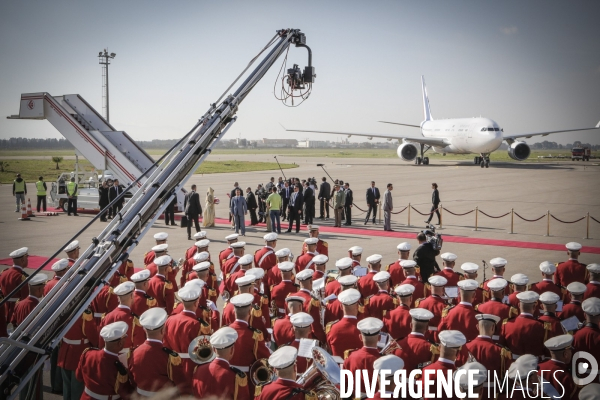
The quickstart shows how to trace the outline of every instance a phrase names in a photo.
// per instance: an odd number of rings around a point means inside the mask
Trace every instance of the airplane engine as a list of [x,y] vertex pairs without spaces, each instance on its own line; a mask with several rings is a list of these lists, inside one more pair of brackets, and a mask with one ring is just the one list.
[[403,143],[398,147],[397,151],[397,155],[404,161],[411,161],[415,160],[418,154],[418,150],[416,146],[414,144],[408,143]]
[[526,159],[530,156],[530,148],[525,142],[515,141],[510,146],[508,150],[508,154],[513,160],[522,161]]

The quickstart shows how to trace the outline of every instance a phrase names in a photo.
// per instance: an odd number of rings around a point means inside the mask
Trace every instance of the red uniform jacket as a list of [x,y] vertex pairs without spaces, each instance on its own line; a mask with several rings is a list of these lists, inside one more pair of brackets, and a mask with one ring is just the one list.
[[[428,333],[427,338],[433,340],[435,336],[434,332],[436,332],[442,318],[443,311],[447,306],[447,305],[444,299],[437,295],[432,295],[424,299],[420,299],[414,302],[416,307],[426,309],[433,313],[434,317],[429,320],[429,329]],[[409,321],[409,325],[408,329],[410,330],[410,318]]]
[[169,313],[173,310],[174,306],[174,295],[175,291],[173,283],[166,279],[164,275],[157,274],[150,279],[149,284],[148,291],[147,291],[149,295],[155,298],[157,302],[157,306],[165,309]]
[[588,276],[587,272],[586,265],[579,262],[573,259],[569,259],[568,261],[558,264],[554,278],[556,283],[564,287],[568,286],[571,282],[577,282],[586,283],[588,280]]
[[106,314],[112,311],[119,305],[118,298],[113,292],[113,288],[109,285],[105,285],[91,303],[90,307],[93,311],[95,320],[96,319],[96,324],[100,324],[102,317]]
[[391,264],[386,267],[386,271],[390,274],[390,287],[395,287],[406,279],[403,269],[400,265],[400,260],[398,260]]
[[133,351],[128,362],[131,376],[133,381],[138,389],[138,393],[144,395],[143,391],[152,393],[178,385],[183,390],[186,385],[182,361],[177,353],[164,346],[162,342],[154,339],[147,339],[145,342]]
[[14,313],[12,315],[11,323],[16,327],[22,323],[31,312],[39,303],[39,299],[30,295],[23,300],[22,300],[17,303],[14,309]]
[[247,376],[237,368],[230,366],[229,362],[223,359],[217,358],[210,363],[199,365],[194,374],[193,381],[193,393],[196,398],[208,398],[212,397],[224,400],[246,400],[250,399],[249,389]]
[[567,319],[575,315],[579,321],[584,321],[585,317],[584,313],[582,309],[581,302],[576,300],[571,300],[571,302],[563,306],[563,308],[559,315],[560,319],[563,320]]
[[545,334],[544,329],[544,324],[538,321],[528,314],[521,314],[515,318],[503,321],[500,339],[500,344],[504,345],[512,352],[515,357],[525,354],[532,354],[538,356],[544,355],[543,338]]
[[[113,396],[117,394],[123,398],[128,399],[133,387],[130,381],[128,372],[124,365],[119,361],[117,354],[108,352],[104,349],[86,349],[82,354],[79,365],[76,371],[76,379],[84,383],[86,389],[98,395],[107,396]],[[84,391],[80,400],[94,400],[95,397],[90,396]]]
[[543,377],[544,381],[548,382],[558,391],[559,395],[563,394],[562,399],[578,399],[577,393],[578,389],[574,382],[570,372],[569,373],[570,366],[556,360],[551,359],[538,364],[538,375]]
[[415,276],[409,276],[403,281],[399,284],[410,284],[414,286],[415,287],[415,291],[413,293],[413,301],[411,305],[411,309],[415,307],[415,301],[420,298],[426,297],[424,286],[424,284],[418,280],[419,279]]
[[270,269],[266,273],[264,279],[266,295],[267,294],[271,300],[272,298],[272,293],[273,287],[280,283],[282,279],[281,272],[276,264]]
[[[538,318],[539,321],[544,323],[545,333],[543,340],[545,341],[553,337],[558,336],[564,334],[564,331],[561,324],[561,319],[553,313],[546,312]],[[547,353],[548,357],[550,354],[548,351]]]
[[448,311],[446,317],[442,316],[442,320],[438,326],[438,333],[444,330],[458,330],[462,332],[468,341],[472,340],[478,336],[478,322],[474,316],[479,313],[469,304],[459,304]]
[[333,280],[326,284],[325,291],[325,295],[326,297],[332,295],[330,294],[334,294],[337,296],[341,293],[342,289],[342,287],[340,283],[336,280]]
[[[344,311],[341,302],[336,298],[328,302],[325,309],[324,318],[324,323],[325,327],[328,323],[338,320],[342,319],[344,316]],[[359,301],[359,309],[357,317],[358,321],[359,321],[365,318],[369,315],[368,307],[360,304]]]
[[223,276],[223,280],[228,276],[233,273],[239,270],[240,266],[238,261],[240,257],[238,256],[232,255],[229,259],[224,262],[222,269]]
[[405,338],[399,341],[398,344],[401,347],[393,353],[405,362],[405,368],[408,373],[415,369],[420,369],[429,362],[433,362],[439,352],[438,348],[431,342],[426,339],[425,336],[418,333],[412,332]]
[[76,371],[82,354],[84,350],[91,346],[96,347],[98,344],[98,331],[96,323],[91,310],[86,310],[81,317],[77,319],[72,327],[65,335],[60,345],[58,357],[57,366],[66,370],[72,371]]
[[596,282],[592,281],[587,284],[587,288],[585,293],[584,294],[584,300],[591,297],[600,297],[600,282]]
[[475,359],[486,367],[488,371],[496,371],[498,377],[502,377],[512,362],[512,355],[508,349],[494,342],[492,338],[480,335],[465,345],[468,351]]
[[369,316],[383,320],[386,315],[387,315],[397,307],[398,303],[398,299],[392,296],[386,290],[381,290],[374,295],[370,297],[365,301],[368,305],[369,312]]
[[[201,302],[196,310],[196,314],[197,318],[202,320],[206,322],[210,322],[210,326],[213,332],[219,329],[221,325],[221,315],[219,311],[212,310]],[[175,315],[180,313],[184,310],[183,303],[178,303],[175,307],[171,313],[171,315]]]
[[144,259],[143,261],[145,266],[147,266],[153,262],[156,256],[154,251],[152,250],[151,250],[144,255]]
[[297,273],[307,268],[314,270],[314,267],[312,259],[315,256],[319,254],[318,252],[310,253],[312,252],[308,252],[296,258],[295,265],[295,269],[296,273]]
[[393,339],[397,340],[402,339],[409,335],[411,331],[411,325],[412,319],[409,313],[410,308],[403,304],[399,304],[397,308],[386,314],[383,320],[384,324],[384,331],[388,333]]
[[230,297],[233,297],[238,290],[238,286],[235,282],[235,280],[241,277],[245,276],[245,270],[241,269],[237,269],[237,270],[229,275],[224,279],[223,288],[223,292],[227,291],[230,295]]
[[301,289],[295,295],[300,296],[305,299],[303,306],[304,311],[313,317],[314,321],[312,325],[312,331],[315,336],[321,343],[325,343],[326,339],[326,335],[323,328],[321,324],[321,301],[313,296],[309,291],[305,289]]
[[509,305],[505,304],[500,301],[495,299],[491,299],[491,300],[485,303],[477,305],[475,308],[478,312],[485,314],[491,314],[500,317],[500,322],[496,324],[496,328],[494,340],[498,340],[501,332],[502,325],[502,321],[514,317],[518,315],[517,309],[513,308]]
[[367,370],[369,375],[367,376],[372,376],[373,370],[373,363],[381,356],[378,348],[363,347],[356,350],[351,350],[347,351],[348,355],[345,359],[343,364],[343,368],[352,371],[353,376],[355,375],[355,371],[360,369],[363,370]]
[[234,345],[235,348],[233,357],[230,361],[231,365],[244,369],[248,368],[257,360],[263,358],[268,358],[270,355],[270,351],[266,346],[262,332],[251,327],[244,321],[236,320],[228,326],[236,330],[238,334],[238,338]]
[[[254,303],[253,304],[250,316],[249,325],[256,330],[260,330],[266,340],[270,342],[270,336],[267,329],[271,325],[267,326],[266,321],[268,318],[268,313],[266,318],[261,308],[258,304]],[[222,325],[227,326],[231,324],[236,320],[235,312],[235,308],[232,303],[227,302],[223,309],[222,320]]]
[[280,347],[295,340],[295,336],[293,326],[290,321],[290,315],[285,315],[284,317],[276,319],[273,326],[273,339],[277,346]]
[[[138,316],[132,313],[131,309],[127,306],[119,305],[117,308],[104,316],[98,328],[98,334],[105,325],[120,321],[127,323],[128,327],[129,327],[125,338],[124,347],[125,348],[133,349],[141,344],[145,341],[146,337],[145,333],[139,322]],[[100,347],[104,347],[104,341],[100,336],[98,342]]]
[[198,253],[198,247],[194,245],[192,246],[186,250],[185,256],[185,260],[188,260],[194,258],[192,257]]
[[558,295],[562,301],[567,293],[565,289],[560,286],[556,284],[550,279],[544,279],[541,281],[530,285],[529,290],[535,292],[540,295],[545,292],[552,292]]
[[[305,357],[301,356],[297,356],[296,362],[296,366],[297,374],[302,374],[308,369],[308,365],[310,361]],[[300,339],[294,339],[288,344],[291,346],[297,348],[295,349],[299,349],[300,343]]]
[[233,257],[233,248],[229,247],[220,252],[219,255],[219,261],[220,269],[223,270],[224,263],[232,257]]
[[362,298],[364,299],[368,297],[376,294],[379,292],[379,288],[377,284],[373,280],[374,275],[378,272],[369,270],[367,274],[359,278],[357,282],[357,286]]
[[254,264],[256,268],[261,268],[266,271],[267,271],[277,264],[277,258],[275,254],[274,249],[268,246],[264,246],[264,247],[258,250],[254,254]]
[[464,276],[460,273],[451,268],[446,267],[441,270],[441,271],[434,274],[435,275],[441,276],[447,279],[447,283],[446,286],[457,286],[457,285],[459,281],[464,279]]
[[[316,250],[318,254],[323,254],[327,256],[328,256],[328,243],[320,239],[318,239]],[[303,242],[302,252],[301,256],[307,252],[307,244]]]
[[54,287],[60,280],[60,277],[56,276],[55,275],[52,279],[47,282],[44,288],[44,296],[46,296]]
[[[0,290],[5,297],[9,295],[19,284],[27,278],[28,274],[23,271],[20,267],[13,265],[13,266],[5,270],[0,273]],[[12,316],[17,300],[24,300],[29,294],[29,285],[24,285],[17,294],[10,298],[6,304],[7,321],[12,321]]]
[[591,354],[596,360],[600,360],[600,329],[597,324],[590,323],[586,323],[583,327],[574,334],[573,346],[575,350],[573,353],[576,351],[585,351]]
[[296,293],[298,290],[298,285],[288,280],[283,280],[273,288],[271,292],[271,302],[275,302],[275,306],[277,307],[278,311],[278,316],[284,316],[287,312],[285,301],[285,298],[291,293]]
[[138,316],[140,316],[149,309],[157,306],[157,302],[154,298],[143,291],[135,288],[134,295],[134,302],[132,306],[132,312]]
[[358,318],[351,316],[344,316],[342,319],[336,322],[331,322],[326,326],[327,339],[327,343],[330,349],[332,355],[341,357],[343,358],[346,350],[351,350],[361,348],[363,344],[359,336],[360,332],[357,328]]
[[[472,303],[474,307],[480,304],[484,303],[488,301],[490,297],[489,295],[489,291],[486,291],[480,287],[477,287],[475,297]],[[461,299],[460,290],[458,296],[455,300],[455,304],[456,304],[460,303]]]
[[305,395],[302,391],[302,387],[294,381],[285,379],[278,379],[265,386],[263,386],[261,394],[255,400],[278,400],[282,399],[291,400],[305,400]]
[[[438,360],[431,364],[423,368],[423,378],[425,375],[426,371],[442,371],[447,377],[447,371],[455,371],[456,367],[454,363],[450,363],[442,361]],[[429,392],[433,394],[433,393],[437,393],[437,386],[435,377],[436,375],[435,373],[429,378],[435,383],[430,386]],[[444,396],[438,397],[424,397],[424,398],[447,399],[449,400],[453,398],[448,398]],[[424,380],[420,380],[420,384],[423,384]],[[423,395],[425,392],[423,389]],[[444,392],[442,390],[442,395]]]

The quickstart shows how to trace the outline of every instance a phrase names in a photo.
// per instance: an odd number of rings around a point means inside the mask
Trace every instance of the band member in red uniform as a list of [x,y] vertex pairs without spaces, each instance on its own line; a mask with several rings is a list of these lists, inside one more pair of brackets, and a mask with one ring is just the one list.
[[352,275],[352,259],[348,257],[344,257],[336,261],[336,267],[338,268],[339,272],[337,279],[326,282],[325,296],[328,297],[335,293],[336,297],[342,291],[342,287],[338,281],[341,277],[345,276]]
[[585,351],[593,355],[596,360],[600,360],[600,298],[593,297],[583,301],[582,308],[585,314],[585,322],[582,328],[575,332],[573,346],[576,351]]
[[316,250],[318,239],[312,237],[303,240],[307,247],[307,251],[297,258],[295,262],[295,269],[296,273],[297,273],[307,268],[314,269],[314,267],[312,267],[313,261],[312,262],[313,257],[319,254]]
[[158,273],[150,279],[147,293],[157,300],[157,306],[162,308],[168,312],[174,308],[174,294],[175,292],[173,283],[167,278],[171,269],[171,264],[172,260],[170,256],[166,255],[156,258],[154,261],[158,267]]
[[187,249],[185,255],[185,260],[189,260],[191,258],[196,254],[203,251],[208,251],[208,244],[211,242],[205,243],[198,243],[205,239],[206,239],[206,231],[202,231],[196,233],[192,236],[195,241],[194,245]]
[[[527,275],[520,273],[511,276],[510,282],[511,292],[508,298],[508,302],[512,307],[519,308],[519,301],[516,294],[527,291],[527,287],[529,282],[529,279]],[[534,314],[537,318],[539,312],[536,307]]]
[[295,284],[293,280],[293,275],[294,263],[287,261],[278,264],[278,269],[281,271],[282,279],[280,283],[271,288],[271,308],[277,312],[276,315],[280,317],[284,316],[286,314],[285,305],[285,300],[290,293],[295,293],[298,291],[299,285]]
[[412,296],[414,292],[414,286],[407,284],[399,285],[394,289],[399,303],[395,309],[385,315],[383,320],[384,324],[384,329],[393,339],[398,340],[402,339],[408,335],[411,331],[410,324],[411,326],[410,306],[412,303]]
[[254,264],[256,268],[261,268],[265,271],[267,271],[277,264],[278,260],[275,254],[275,249],[277,242],[277,233],[273,232],[267,234],[263,237],[265,241],[265,246],[254,253]]
[[399,258],[394,263],[390,264],[386,267],[386,271],[390,273],[391,278],[391,287],[395,287],[406,279],[403,269],[400,264],[401,261],[411,259],[409,258],[411,247],[410,243],[406,242],[402,242],[397,247]]
[[[266,328],[271,328],[272,326],[270,315],[269,303],[269,299],[262,291],[264,287],[263,280],[265,275],[265,271],[261,268],[252,268],[246,271],[246,276],[254,277],[254,284],[251,292],[255,297],[255,304],[260,307],[263,321]],[[265,338],[268,338],[267,334],[265,332]],[[271,341],[267,340],[269,342]]]
[[429,322],[434,316],[429,310],[417,308],[409,311],[412,320],[410,324],[411,333],[406,337],[398,342],[399,348],[394,351],[394,354],[405,361],[405,368],[408,373],[415,369],[421,369],[435,360],[435,358],[439,353],[438,348],[434,343],[427,340],[425,336],[428,330]]
[[150,271],[145,269],[136,273],[131,276],[131,281],[135,284],[134,299],[131,309],[134,314],[140,316],[149,309],[157,306],[157,301],[151,296],[147,294],[148,286],[149,288]]
[[[326,265],[329,259],[326,255],[319,254],[312,258],[313,263],[311,268],[314,272],[313,281],[315,281],[319,279],[324,278],[323,285],[327,284],[325,276],[327,269]],[[324,285],[321,291],[322,297],[324,297],[325,291]]]
[[363,346],[359,349],[350,349],[345,351],[344,358],[343,368],[352,371],[353,377],[356,370],[367,370],[370,377],[373,372],[373,364],[380,356],[380,351],[377,346],[380,336],[381,329],[383,328],[383,323],[380,319],[369,317],[358,322],[357,328],[360,332],[360,338]]
[[210,257],[209,253],[205,251],[194,254],[190,259],[187,259],[184,263],[182,269],[182,273],[180,279],[180,286],[183,287],[187,281],[195,278],[193,272],[193,267],[198,264],[202,262],[209,261]]
[[[299,296],[289,295],[285,300],[289,313],[274,320],[273,329],[273,339],[278,347],[291,343],[295,339],[294,328],[291,322],[291,317],[296,314],[303,312],[304,297]],[[310,321],[313,321],[312,316]]]
[[542,377],[544,381],[548,382],[557,390],[559,394],[564,391],[563,399],[577,399],[576,393],[578,389],[569,371],[573,350],[572,346],[573,340],[573,336],[568,334],[563,334],[554,337],[544,342],[544,345],[550,354],[550,359],[543,362],[538,365],[538,374]]
[[565,320],[575,315],[580,322],[585,320],[585,316],[582,308],[582,304],[584,294],[587,288],[583,283],[579,282],[573,282],[567,286],[568,296],[566,296],[570,298],[570,302],[564,305],[559,315],[561,320]]
[[233,249],[233,254],[228,260],[223,263],[223,267],[221,268],[222,274],[222,286],[226,278],[239,270],[239,265],[238,261],[245,253],[245,242],[237,242],[233,243],[229,246]]
[[232,256],[233,258],[233,249],[231,246],[232,244],[237,242],[238,240],[239,235],[234,233],[234,234],[229,235],[225,238],[227,241],[228,247],[220,252],[219,255],[219,265],[222,272],[223,270],[224,265]]
[[559,285],[566,286],[573,282],[578,282],[587,283],[586,265],[579,262],[578,260],[582,246],[581,244],[574,242],[570,242],[565,245],[569,259],[566,262],[558,263],[554,281]]
[[361,276],[357,284],[359,292],[360,292],[362,297],[366,298],[375,294],[379,292],[379,289],[377,285],[373,280],[374,275],[380,271],[381,267],[381,262],[382,256],[378,254],[374,254],[366,258],[366,260],[369,266],[368,272],[363,276]]
[[120,277],[116,272],[110,280],[108,285],[103,286],[90,305],[97,325],[99,325],[104,315],[114,310],[119,304],[117,296],[113,293],[115,287],[120,284]]
[[[155,245],[165,244],[167,243],[168,233],[164,232],[159,232],[154,235],[155,243],[156,241]],[[156,257],[156,254],[153,249],[144,255],[144,261],[143,261],[145,266],[149,265]]]
[[357,327],[358,322],[357,318],[359,302],[361,296],[357,289],[349,289],[344,291],[338,296],[338,300],[342,303],[344,311],[344,315],[341,320],[328,323],[326,327],[327,343],[333,356],[344,357],[345,351],[362,347],[362,342],[360,338],[360,333]]
[[[465,345],[466,339],[462,332],[455,330],[440,331],[438,336],[440,341],[439,351],[440,353],[439,357],[436,361],[422,369],[423,375],[424,376],[428,373],[425,371],[441,371],[445,375],[447,371],[455,371],[456,369],[455,362],[459,353],[461,346]],[[435,383],[430,388],[430,393],[437,393],[437,381],[434,380]]]
[[100,336],[104,343],[104,349],[99,349],[89,348],[83,351],[76,373],[76,379],[84,383],[84,392],[81,397],[81,400],[107,399],[118,397],[127,399],[133,390],[133,386],[131,382],[127,368],[120,362],[119,354],[123,349],[129,327],[125,322],[119,321],[103,327],[100,332]]
[[380,371],[387,370],[391,371],[391,374],[383,376],[386,378],[387,384],[381,381],[382,374],[378,375],[377,382],[378,380],[378,386],[373,397],[368,400],[378,400],[384,398],[381,393],[386,393],[386,398],[392,398],[396,389],[393,377],[395,371],[404,369],[404,360],[394,355],[390,354],[381,357],[374,361],[373,368]]
[[[394,310],[398,304],[398,299],[390,294],[389,281],[390,283],[390,274],[384,270],[374,275],[373,280],[378,288],[378,292],[374,295],[368,298],[368,302],[369,316],[383,320],[385,316]],[[364,303],[368,303],[366,299]]]
[[[324,241],[319,238],[319,226],[315,225],[309,225],[308,227],[309,237],[318,239],[316,250],[319,254],[323,254],[328,256],[328,244]],[[302,254],[304,254],[308,251],[307,244],[303,242]]]
[[[195,371],[193,381],[193,393],[196,398],[210,398],[212,397],[227,400],[249,400],[250,398],[247,374],[239,369],[230,365],[230,360],[234,357],[235,345],[238,340],[238,334],[235,329],[228,327],[223,327],[211,335],[208,344],[205,336],[194,339],[195,347],[202,348],[212,346],[214,352],[212,356],[212,361],[199,365]],[[194,353],[189,354],[195,362],[199,362]]]
[[[457,381],[462,391],[466,393],[471,389],[477,398],[485,398],[488,388],[483,385],[488,382],[488,369],[482,364],[478,362],[470,362],[461,366],[454,372],[453,379]],[[471,373],[472,378],[468,378]],[[465,371],[465,373],[461,372]]]
[[[504,298],[504,291],[509,282],[502,278],[496,278],[488,281],[488,287],[490,295],[490,301],[475,306],[475,310],[482,313],[496,315],[502,322],[506,319],[514,317],[518,315],[518,309],[502,302]],[[496,324],[496,330],[491,336],[494,341],[498,342],[502,324]]]
[[[138,315],[134,314],[131,309],[134,299],[134,292],[135,286],[133,282],[127,281],[117,286],[114,290],[115,295],[119,298],[119,306],[109,313],[105,315],[99,327],[100,331],[105,326],[113,323],[119,321],[125,322],[129,328],[124,343],[124,347],[120,355],[122,363],[127,367],[127,359],[131,350],[143,343],[145,339],[145,335],[139,323]],[[104,344],[101,337],[99,342],[100,348]]]
[[560,298],[555,292],[545,292],[540,295],[539,300],[542,305],[542,309],[541,314],[538,318],[539,321],[544,323],[545,332],[544,341],[545,341],[555,336],[563,335],[564,331],[561,324],[561,320],[556,313],[557,304],[560,300]]
[[314,336],[323,344],[326,340],[326,336],[322,325],[321,324],[321,301],[312,294],[312,284],[313,282],[312,277],[315,273],[310,269],[304,269],[298,273],[296,277],[300,286],[300,290],[295,294],[298,296],[304,297],[305,301],[303,305],[304,311],[312,316],[314,320],[312,327]]
[[158,273],[158,268],[155,262],[156,258],[158,258],[162,256],[167,255],[168,248],[168,244],[166,243],[162,243],[164,244],[158,244],[152,247],[152,252],[154,256],[151,261],[147,264],[146,263],[145,268],[149,270],[151,273],[151,277],[152,277]]
[[415,307],[414,300],[421,298],[426,297],[424,288],[424,284],[417,278],[416,273],[416,262],[413,260],[404,260],[406,261],[401,261],[401,265],[404,270],[404,273],[406,277],[404,281],[400,284],[409,284],[415,287],[415,290],[413,294],[413,303],[411,304],[411,308]]
[[457,286],[458,281],[464,279],[464,276],[460,273],[454,270],[455,264],[455,260],[457,259],[457,255],[448,252],[443,254],[439,257],[443,259],[443,267],[441,271],[435,274],[445,277],[447,280],[447,286]]
[[237,293],[238,289],[237,284],[234,282],[239,278],[245,276],[246,271],[252,267],[253,258],[250,254],[246,254],[239,258],[237,263],[239,267],[235,272],[231,272],[225,279],[223,286],[222,296],[227,299],[233,296]]
[[277,379],[262,387],[262,391],[256,400],[275,400],[279,399],[296,400],[303,400],[307,398],[316,398],[315,394],[311,392],[310,394],[304,390],[300,384],[296,383],[297,371],[296,365],[297,351],[295,347],[291,346],[284,346],[273,353],[268,360],[269,365],[276,370]]
[[492,277],[482,283],[481,287],[484,291],[488,292],[487,282],[492,279],[499,278],[504,278],[504,274],[506,270],[507,260],[500,257],[497,257],[490,260],[489,264],[491,267],[493,275]]
[[62,276],[64,276],[70,267],[69,263],[69,259],[63,258],[53,264],[51,268],[55,275],[54,278],[49,280],[46,284],[44,290],[44,296],[46,296],[54,287],[60,280]]
[[[249,325],[254,328],[261,331],[266,339],[266,342],[270,342],[270,337],[266,328],[270,327],[270,320],[267,320],[268,317],[268,307],[266,317],[263,312],[261,296],[255,296],[254,291],[254,283],[255,279],[253,275],[249,274],[238,278],[235,282],[239,289],[239,294],[250,293],[254,298],[250,314]],[[232,324],[236,320],[234,304],[227,302],[223,309],[222,323],[224,326]],[[267,321],[269,322],[267,326]]]
[[462,301],[456,306],[451,308],[446,312],[442,314],[442,319],[438,327],[437,337],[444,330],[460,330],[465,333],[463,334],[468,340],[471,340],[478,336],[477,325],[477,321],[475,317],[477,313],[472,304],[478,284],[477,281],[468,279],[457,282],[460,289]]
[[[544,355],[543,341],[539,340],[545,336],[544,324],[538,321],[534,318],[533,313],[536,308],[539,297],[537,293],[530,291],[517,293],[516,297],[519,301],[520,315],[514,318],[503,321],[500,338],[500,343],[508,348],[515,358],[524,354],[531,354],[538,357]],[[533,338],[538,338],[535,340],[530,340]]]
[[176,386],[185,387],[185,376],[182,361],[178,354],[163,344],[164,326],[168,316],[165,310],[161,308],[154,308],[143,313],[139,320],[146,334],[146,341],[132,352],[129,362],[129,368],[132,379],[136,386],[136,390],[139,395],[146,397],[153,397],[161,390]]
[[[28,247],[24,247],[10,253],[9,256],[13,261],[13,266],[2,271],[0,275],[0,290],[5,297],[8,297],[17,286],[29,276],[23,269],[28,267]],[[6,307],[6,321],[11,321],[15,306],[17,301],[26,299],[29,294],[29,289],[28,285],[23,285],[20,290],[7,300]]]
[[587,266],[587,270],[589,275],[589,280],[586,291],[583,298],[586,299],[592,297],[600,297],[600,264],[594,263]]
[[352,268],[352,272],[355,276],[360,277],[366,274],[368,270],[366,267],[361,266],[363,248],[359,246],[353,246],[348,249],[348,255],[353,261]]
[[447,279],[443,276],[439,275],[432,275],[428,278],[428,282],[431,288],[431,295],[424,299],[419,299],[415,301],[415,307],[427,309],[433,313],[434,317],[430,321],[429,329],[427,335],[427,339],[434,340],[436,331],[438,330],[438,326],[441,321],[444,309],[447,307],[445,296],[445,287],[447,283]]
[[[299,349],[300,344],[302,339],[315,341],[311,326],[314,321],[310,315],[304,312],[300,312],[290,316],[290,321],[293,327],[294,339],[286,344]],[[303,374],[307,369],[310,361],[305,357],[298,355],[296,362],[297,374]],[[319,346],[319,342],[317,340],[315,345]]]
[[567,292],[565,288],[554,283],[553,277],[556,271],[556,266],[552,263],[548,261],[543,261],[539,266],[540,272],[541,270],[542,281],[530,285],[529,290],[536,292],[540,295],[545,292],[549,291],[555,293],[563,300]]
[[[331,322],[342,319],[344,314],[343,304],[339,300],[339,296],[331,295],[325,299],[324,325],[326,326]],[[357,277],[353,275],[346,275],[337,279],[341,287],[341,292],[350,289],[356,289]],[[364,308],[359,301],[357,318],[360,320],[364,317]]]
[[293,257],[290,250],[288,248],[284,248],[277,251],[275,254],[277,258],[277,264],[267,271],[264,279],[265,293],[272,301],[272,296],[271,291],[274,286],[280,283],[282,279],[281,272],[278,266],[280,263],[290,261]]
[[479,335],[473,340],[466,344],[466,348],[471,355],[485,366],[489,371],[495,371],[499,376],[503,376],[512,361],[512,355],[508,349],[498,344],[493,340],[493,336],[496,330],[496,326],[500,324],[502,320],[497,316],[492,314],[478,314],[475,316],[478,321],[478,325]]
[[[477,280],[478,274],[479,265],[471,262],[461,264],[461,267],[460,267],[463,272],[464,279],[473,279]],[[473,303],[474,307],[487,301],[488,297],[488,293],[482,288],[482,284],[476,291],[475,297]],[[460,292],[457,301],[460,302]]]
[[15,307],[11,322],[16,329],[27,317],[39,303],[44,294],[44,288],[48,278],[44,273],[38,273],[29,280],[29,295],[23,300],[18,302]]

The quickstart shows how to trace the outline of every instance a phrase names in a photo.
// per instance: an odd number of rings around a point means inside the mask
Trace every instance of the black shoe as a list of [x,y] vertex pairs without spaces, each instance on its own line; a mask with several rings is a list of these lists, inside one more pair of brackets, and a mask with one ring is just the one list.
[[188,237],[188,240],[195,240],[191,237]]
[[75,216],[79,216],[79,214],[75,213],[76,214],[72,214]]
[[69,216],[71,216],[70,212],[68,215]]
[[288,233],[291,233],[291,230],[287,230],[284,232]]
[[367,224],[368,221],[365,221],[364,224],[364,225],[368,225]]

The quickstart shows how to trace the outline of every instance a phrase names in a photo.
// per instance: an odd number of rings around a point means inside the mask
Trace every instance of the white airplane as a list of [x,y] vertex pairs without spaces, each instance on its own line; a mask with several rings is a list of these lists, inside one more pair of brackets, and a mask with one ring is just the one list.
[[447,154],[480,154],[474,157],[474,164],[488,168],[490,163],[489,155],[500,147],[503,141],[507,142],[509,146],[508,153],[511,158],[521,162],[530,156],[530,147],[523,141],[519,141],[520,138],[530,138],[534,136],[544,136],[555,133],[590,130],[600,128],[600,121],[594,128],[566,129],[550,131],[525,133],[505,136],[502,128],[493,120],[486,118],[467,118],[434,120],[431,113],[424,77],[421,76],[424,113],[424,121],[419,125],[382,121],[378,122],[420,128],[421,136],[410,136],[398,134],[359,133],[308,130],[286,129],[286,131],[317,133],[353,135],[357,136],[385,138],[389,140],[403,140],[397,150],[398,157],[405,161],[414,161],[418,165],[429,165],[429,158],[423,155],[432,148],[436,153]]

